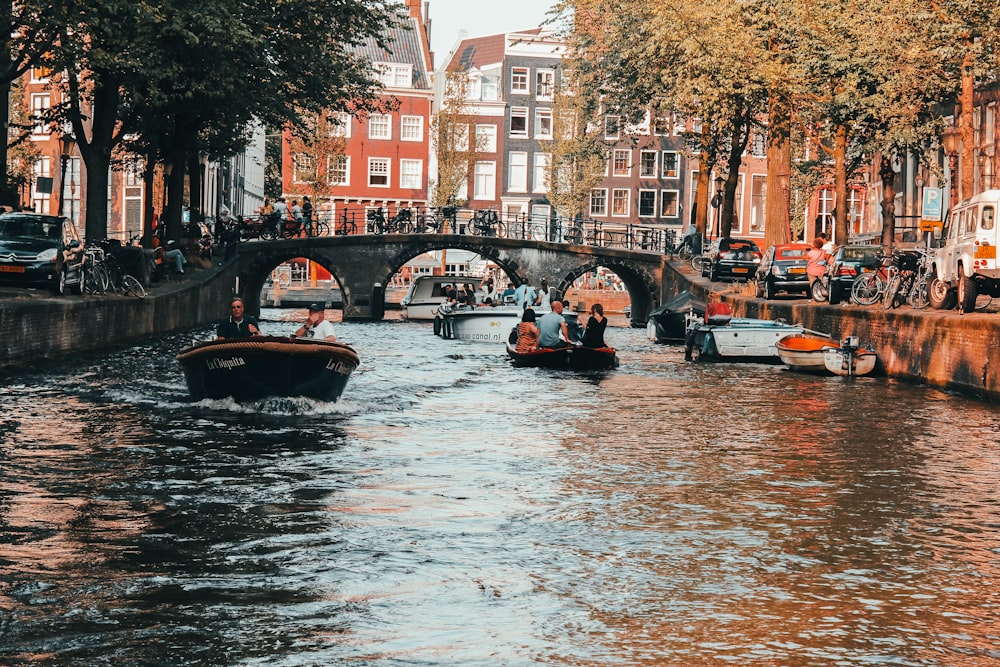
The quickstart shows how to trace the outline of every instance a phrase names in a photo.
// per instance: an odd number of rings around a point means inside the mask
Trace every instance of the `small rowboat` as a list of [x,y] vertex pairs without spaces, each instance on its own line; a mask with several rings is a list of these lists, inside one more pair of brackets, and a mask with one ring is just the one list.
[[524,353],[516,351],[517,329],[513,328],[509,336],[506,345],[507,353],[515,367],[538,367],[579,371],[598,370],[606,370],[618,367],[619,363],[616,350],[610,347],[598,348],[585,347],[581,345],[573,345],[563,348],[538,348]]
[[826,338],[801,333],[783,337],[774,344],[779,358],[791,370],[802,372],[826,373],[827,369],[824,360],[826,350],[839,348],[839,343]]
[[265,336],[256,336],[248,338],[217,340],[199,344],[183,350],[177,357],[183,369],[189,392],[195,400],[231,397],[237,401],[254,400],[272,396],[306,397],[329,402],[336,402],[343,392],[350,376],[359,364],[359,356],[350,346],[336,342]]
[[877,362],[877,356],[874,351],[859,348],[857,337],[849,337],[842,341],[840,347],[824,350],[824,364],[827,371],[840,376],[863,376],[873,372]]

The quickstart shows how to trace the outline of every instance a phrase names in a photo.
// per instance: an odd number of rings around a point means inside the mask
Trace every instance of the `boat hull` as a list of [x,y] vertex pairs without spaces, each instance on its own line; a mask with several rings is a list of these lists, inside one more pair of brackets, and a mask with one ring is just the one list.
[[333,403],[340,398],[352,373],[359,364],[359,357],[352,348],[340,343],[273,337],[256,336],[251,338],[211,341],[185,349],[177,357],[183,369],[189,392],[194,400],[228,398],[240,401],[255,400],[271,396],[306,397]]
[[839,348],[839,344],[829,339],[815,337],[802,334],[796,334],[781,338],[775,345],[779,359],[790,369],[799,372],[828,373],[824,359],[826,350]]
[[688,318],[692,316],[702,317],[706,309],[706,304],[685,290],[648,314],[647,330],[650,340],[659,343],[684,343],[688,322]]
[[521,367],[537,367],[578,371],[599,370],[609,370],[617,367],[619,362],[615,348],[591,348],[580,346],[574,346],[556,349],[542,348],[525,353],[518,353],[514,345],[508,342],[506,348],[514,366]]
[[769,320],[743,319],[734,318],[725,324],[697,324],[688,329],[686,340],[686,358],[692,359],[697,351],[698,358],[704,358],[731,361],[760,361],[772,363],[780,362],[775,344],[781,339],[792,334],[799,334],[804,331],[803,327]]
[[855,350],[829,349],[824,352],[824,364],[827,371],[840,376],[862,376],[870,374],[875,368],[877,361],[877,355],[873,352],[865,350]]
[[520,308],[480,306],[474,309],[464,309],[441,313],[442,322],[435,332],[445,338],[481,342],[502,342],[506,340],[509,331],[521,321],[523,312]]

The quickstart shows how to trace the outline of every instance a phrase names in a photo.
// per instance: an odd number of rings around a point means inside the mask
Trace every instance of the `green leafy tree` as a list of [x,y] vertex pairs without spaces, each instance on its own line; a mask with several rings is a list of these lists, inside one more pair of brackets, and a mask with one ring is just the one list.
[[585,95],[584,89],[572,80],[574,69],[565,70],[553,102],[553,140],[551,148],[551,159],[548,172],[549,188],[548,198],[557,211],[565,218],[581,218],[589,214],[589,203],[592,190],[600,185],[607,165],[608,144],[604,138],[603,124],[595,121],[597,105]]
[[485,136],[479,137],[475,131],[475,117],[471,113],[467,102],[468,86],[468,72],[461,69],[446,72],[441,107],[432,117],[430,139],[437,160],[436,177],[432,184],[431,202],[433,206],[461,205],[466,202],[460,200],[463,190],[467,188],[476,163],[481,159],[487,140]]

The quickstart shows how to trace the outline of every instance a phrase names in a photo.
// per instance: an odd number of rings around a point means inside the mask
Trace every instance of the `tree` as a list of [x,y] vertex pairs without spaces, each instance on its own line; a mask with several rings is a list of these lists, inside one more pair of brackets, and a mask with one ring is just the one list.
[[604,138],[604,128],[602,123],[594,121],[596,104],[586,96],[586,89],[573,81],[572,75],[576,68],[565,69],[553,101],[553,138],[548,175],[549,184],[548,197],[555,209],[565,218],[578,219],[589,213],[589,204],[592,190],[600,185],[606,169],[608,146]]
[[446,72],[444,86],[444,94],[440,110],[434,114],[431,120],[431,144],[437,158],[436,177],[432,185],[431,204],[437,207],[460,205],[461,194],[468,188],[470,176],[486,147],[487,138],[475,132],[475,118],[471,113],[467,103],[468,89],[468,70],[457,69]]
[[350,116],[346,120],[323,113],[314,113],[308,116],[304,114],[300,117],[307,123],[291,136],[290,147],[293,158],[296,162],[295,169],[297,180],[303,188],[302,194],[310,195],[313,201],[318,205],[320,197],[329,196],[332,191],[330,170],[334,162],[345,155],[346,143],[343,122],[350,123]]

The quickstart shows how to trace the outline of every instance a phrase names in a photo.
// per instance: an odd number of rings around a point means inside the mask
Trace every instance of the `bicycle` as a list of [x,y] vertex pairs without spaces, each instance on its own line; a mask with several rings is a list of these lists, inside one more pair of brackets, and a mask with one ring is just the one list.
[[99,246],[85,249],[85,259],[84,263],[85,269],[84,292],[90,294],[101,294],[108,290],[109,282],[109,278],[105,262],[105,253]]
[[144,298],[148,295],[145,288],[138,279],[126,272],[116,257],[112,254],[107,254],[104,263],[108,273],[108,282],[109,288],[118,293]]
[[859,305],[867,306],[879,303],[891,274],[895,272],[895,268],[891,266],[891,258],[883,257],[876,271],[866,272],[855,279],[851,291],[851,301]]
[[329,235],[329,228],[327,224],[318,220],[315,221],[310,218],[305,221],[303,228],[307,237],[312,238]]
[[504,236],[504,230],[495,211],[489,208],[478,210],[469,221],[468,230],[469,234],[473,235],[489,237]]
[[[882,304],[885,309],[892,309],[910,300],[911,291],[913,291],[921,260],[921,251],[900,251],[894,252],[891,258],[892,265],[895,269],[890,276],[882,296]],[[923,294],[924,305],[926,305],[926,287]]]
[[345,209],[341,215],[341,219],[339,225],[337,225],[335,232],[336,235],[341,236],[352,235],[357,234],[357,226],[354,221],[354,212],[350,213],[352,218],[348,219],[347,211]]
[[379,234],[383,234],[387,223],[384,211],[382,207],[380,207],[368,211],[366,216],[368,233]]

